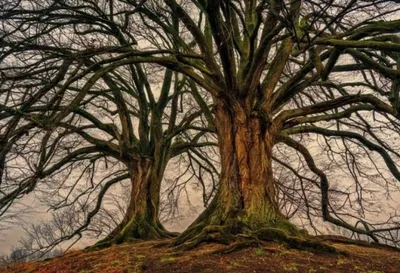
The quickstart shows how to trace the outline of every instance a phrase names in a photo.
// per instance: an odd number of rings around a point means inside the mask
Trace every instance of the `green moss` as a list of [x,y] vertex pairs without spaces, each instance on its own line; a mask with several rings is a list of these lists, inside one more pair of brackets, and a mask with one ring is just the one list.
[[256,232],[257,237],[262,240],[271,241],[281,242],[286,240],[288,237],[288,235],[285,230],[277,228],[262,228]]
[[279,256],[284,257],[290,254],[290,251],[286,251],[288,250],[284,251],[283,251],[278,254]]
[[295,263],[291,263],[283,266],[283,270],[289,272],[297,272],[298,270],[297,264]]
[[112,240],[105,239],[96,243],[95,245],[91,246],[85,248],[85,251],[95,251],[100,250],[104,248],[110,247],[112,244]]
[[142,259],[146,257],[145,255],[141,255],[139,254],[135,256],[137,259]]
[[[207,209],[199,218],[196,222],[177,238],[174,244],[179,249],[190,249],[195,247],[204,242],[209,242],[210,240],[229,245],[233,245],[225,250],[229,252],[239,248],[246,246],[257,244],[259,240],[270,241],[287,244],[291,247],[303,250],[307,250],[333,253],[337,251],[335,248],[322,242],[311,239],[306,230],[301,230],[289,221],[267,207],[264,209],[254,209],[254,214],[250,208],[246,212],[231,210],[222,214],[219,207],[214,207],[214,209]],[[237,243],[238,238],[242,238],[245,242]],[[260,211],[265,213],[259,215]]]
[[93,246],[86,248],[86,250],[97,250],[111,246],[113,244],[121,244],[127,242],[132,242],[138,239],[159,239],[164,237],[168,237],[167,233],[159,223],[155,222],[154,223],[145,216],[139,216],[130,220],[119,233],[115,237],[111,238],[107,238],[100,241]]
[[119,260],[113,260],[109,262],[110,265],[117,266],[122,264],[123,263]]
[[167,262],[173,262],[177,259],[175,257],[171,257],[167,256],[169,257],[162,257],[160,261],[164,263]]
[[338,266],[346,264],[346,261],[344,259],[340,258],[339,258],[337,262],[337,264]]
[[260,256],[264,255],[264,250],[262,248],[258,248],[255,250],[255,254],[258,256]]
[[234,269],[241,266],[240,265],[240,264],[236,262],[232,262],[226,267],[230,270]]
[[[294,237],[288,237],[286,241],[289,245],[291,247],[299,249],[308,250],[318,251],[328,253],[336,253],[338,252],[336,248],[322,242],[311,239],[305,239]],[[344,251],[342,254],[345,255]]]
[[300,231],[296,226],[285,219],[281,219],[277,221],[274,227],[281,230],[285,231],[288,234],[293,236],[302,237],[306,237],[304,232]]

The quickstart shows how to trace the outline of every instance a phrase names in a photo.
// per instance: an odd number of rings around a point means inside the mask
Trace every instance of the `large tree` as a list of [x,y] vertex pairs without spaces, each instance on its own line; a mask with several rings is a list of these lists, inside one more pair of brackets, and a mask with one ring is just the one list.
[[[316,163],[321,154],[328,160],[337,161],[336,154],[342,155],[341,165],[349,171],[349,181],[353,180],[357,192],[363,192],[362,183],[375,180],[365,170],[365,160],[374,164],[375,176],[387,182],[388,173],[382,173],[382,165],[398,181],[400,177],[397,163],[399,154],[397,144],[387,135],[398,135],[399,102],[399,61],[400,44],[397,34],[400,30],[400,21],[395,19],[399,8],[397,1],[302,1],[298,0],[242,1],[178,1],[174,0],[156,1],[147,0],[139,2],[129,1],[123,2],[139,13],[131,19],[148,26],[150,49],[160,51],[150,60],[185,74],[214,98],[213,113],[221,160],[221,173],[218,192],[212,203],[186,231],[178,237],[176,243],[191,247],[208,240],[229,243],[241,237],[270,239],[280,237],[286,240],[288,235],[302,236],[300,232],[282,215],[277,204],[277,180],[274,176],[274,151],[283,144],[286,152],[301,155],[299,159],[307,164],[308,170],[318,182],[320,215],[326,221],[369,236],[376,241],[378,232],[397,228],[393,222],[384,228],[360,228],[336,211],[341,208],[329,199],[333,191],[346,195],[346,191],[330,188],[328,172]],[[323,137],[325,143],[321,143],[322,150],[306,146],[307,141]],[[292,171],[290,164],[277,158],[276,162]]]

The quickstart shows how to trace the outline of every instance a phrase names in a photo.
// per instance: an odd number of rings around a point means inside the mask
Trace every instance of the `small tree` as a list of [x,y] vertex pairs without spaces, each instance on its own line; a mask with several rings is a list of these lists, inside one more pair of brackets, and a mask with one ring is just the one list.
[[[16,199],[35,190],[42,192],[42,198],[53,209],[67,208],[85,214],[85,219],[78,218],[73,228],[65,231],[49,245],[78,236],[90,228],[91,221],[101,209],[104,197],[113,185],[125,180],[130,180],[130,200],[124,218],[99,245],[124,242],[133,238],[148,239],[171,237],[175,235],[165,230],[159,220],[160,189],[164,172],[169,159],[215,143],[207,135],[212,129],[189,91],[192,87],[188,79],[157,65],[129,61],[129,57],[137,42],[130,32],[116,21],[112,13],[108,15],[83,5],[76,10],[67,3],[52,1],[37,3],[33,1],[26,6],[24,2],[2,4],[2,41],[1,62],[2,87],[0,95],[1,144],[6,148],[1,149],[2,177],[0,200],[0,209],[5,212]],[[207,99],[201,98],[201,102],[207,107]]]

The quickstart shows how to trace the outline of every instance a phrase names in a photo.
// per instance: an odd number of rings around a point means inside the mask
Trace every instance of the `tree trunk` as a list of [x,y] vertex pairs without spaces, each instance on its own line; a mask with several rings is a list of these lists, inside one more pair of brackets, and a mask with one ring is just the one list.
[[189,248],[194,247],[203,241],[215,241],[223,243],[230,243],[237,238],[237,235],[252,235],[267,228],[279,229],[286,235],[299,235],[298,229],[282,216],[276,203],[275,196],[275,188],[272,170],[272,150],[276,134],[278,130],[274,124],[269,124],[259,117],[250,115],[239,102],[229,106],[218,105],[215,114],[215,120],[219,141],[219,147],[221,159],[221,172],[219,189],[215,197],[210,205],[187,230],[178,237],[176,241],[177,245],[187,244]]
[[175,234],[165,230],[158,218],[159,209],[160,189],[163,174],[165,167],[165,162],[161,166],[156,164],[149,158],[142,158],[132,163],[128,166],[131,177],[131,198],[124,218],[120,224],[103,240],[95,244],[98,246],[107,246],[114,243],[118,244],[136,239],[149,240],[153,239],[170,238]]

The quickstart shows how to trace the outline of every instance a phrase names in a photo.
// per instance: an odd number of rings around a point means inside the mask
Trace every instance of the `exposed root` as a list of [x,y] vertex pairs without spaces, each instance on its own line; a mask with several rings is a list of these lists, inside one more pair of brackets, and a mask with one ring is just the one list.
[[111,246],[113,244],[112,240],[102,240],[91,246],[86,247],[84,250],[87,251],[87,252],[100,250]]
[[163,231],[165,236],[168,238],[175,238],[179,236],[181,234],[178,232],[174,232],[168,231],[164,229]]
[[171,246],[173,242],[170,240],[164,240],[162,241],[157,243],[152,246],[154,248],[161,248]]
[[204,226],[203,224],[197,224],[199,225],[192,226],[190,227],[176,238],[172,245],[173,246],[177,246],[181,245],[192,238],[198,234],[203,230]]
[[314,238],[310,236],[304,237],[289,236],[285,231],[275,228],[263,228],[255,232],[256,236],[261,240],[268,241],[272,241],[282,243],[286,243],[289,247],[298,249],[303,250],[308,250],[327,253],[335,253],[346,254],[341,252],[341,251],[332,246],[322,242],[322,241]]
[[213,251],[212,254],[226,254],[243,249],[249,247],[260,246],[260,241],[255,239],[248,239],[246,240],[240,240],[220,249]]
[[170,232],[165,229],[161,224],[157,224],[153,225],[145,221],[142,221],[138,223],[131,221],[118,233],[112,236],[108,236],[104,239],[99,241],[94,245],[84,249],[88,251],[98,250],[109,247],[115,244],[120,244],[130,242],[146,240],[167,239],[171,239],[176,237],[180,234],[174,232]]
[[157,229],[161,230],[159,231],[165,239],[166,238],[175,238],[179,236],[181,234],[178,232],[173,232],[169,231],[166,229],[164,227],[161,223],[157,221]]
[[[219,243],[227,245],[231,243],[235,240],[235,236],[226,231],[226,228],[222,226],[207,226],[198,234],[193,237],[192,239],[188,240],[181,244],[177,244],[175,241],[176,249],[179,250],[189,250],[194,248],[205,242],[209,242]],[[184,238],[189,238],[190,236],[197,228],[192,232],[188,233]]]
[[366,247],[370,247],[374,248],[378,247],[395,251],[400,252],[400,248],[380,243],[374,242],[370,242],[359,240],[351,239],[346,237],[335,235],[320,235],[315,237],[323,241],[327,241],[335,243],[347,244],[352,245],[356,245]]
[[[211,242],[223,244],[227,246],[213,252],[215,254],[219,254],[228,253],[248,247],[260,245],[264,241],[274,242],[286,244],[288,247],[303,250],[326,253],[334,253],[344,255],[348,254],[347,253],[336,248],[317,239],[310,236],[301,235],[297,236],[297,232],[295,236],[290,235],[285,231],[281,229],[269,227],[259,229],[255,231],[247,230],[243,230],[243,233],[235,234],[230,233],[230,228],[225,226],[209,226],[205,227],[198,233],[195,232],[199,230],[200,226],[194,226],[188,233],[184,234],[183,238],[178,238],[174,243],[176,250],[189,250],[194,248],[203,243],[209,243]],[[198,234],[192,237],[193,234]]]

